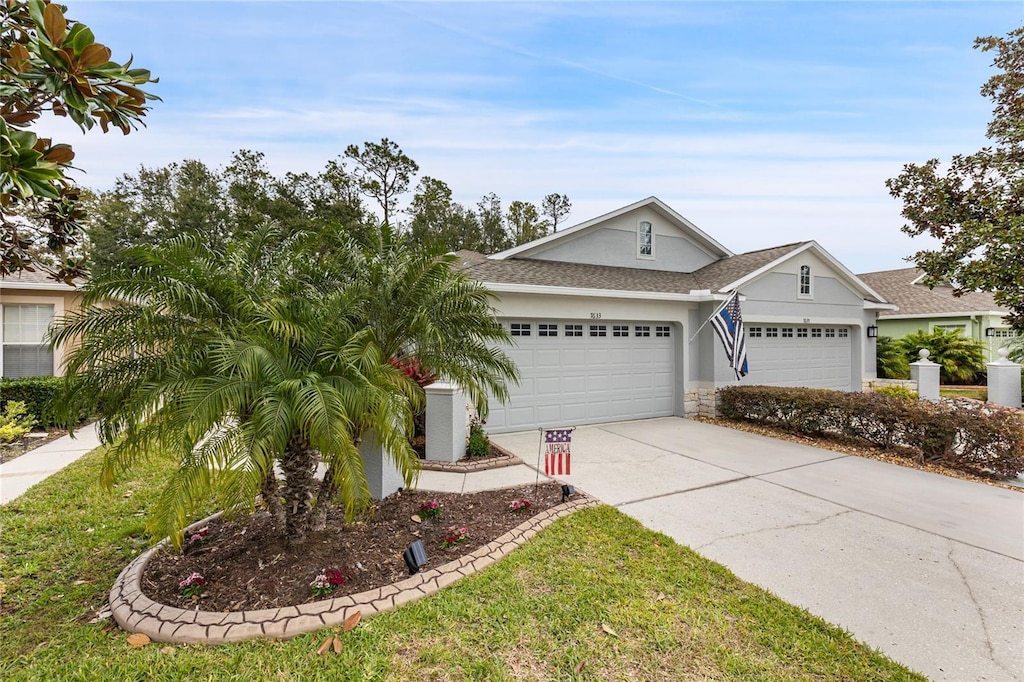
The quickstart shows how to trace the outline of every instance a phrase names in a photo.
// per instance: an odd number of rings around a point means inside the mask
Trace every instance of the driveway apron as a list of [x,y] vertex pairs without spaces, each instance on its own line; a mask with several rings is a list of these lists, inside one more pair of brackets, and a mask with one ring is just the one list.
[[[684,419],[665,418],[579,427],[573,434],[571,483],[707,557],[728,566],[734,573],[845,629],[869,645],[935,680],[1024,680],[1024,494],[999,488]],[[492,436],[493,440],[535,467],[540,435],[537,431]]]

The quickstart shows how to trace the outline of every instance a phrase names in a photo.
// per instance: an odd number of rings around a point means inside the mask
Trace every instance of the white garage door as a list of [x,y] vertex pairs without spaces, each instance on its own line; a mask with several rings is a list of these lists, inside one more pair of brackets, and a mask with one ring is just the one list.
[[674,402],[674,330],[669,323],[614,321],[566,321],[524,319],[502,321],[516,345],[506,350],[520,370],[520,385],[510,387],[510,401],[506,406],[491,400],[486,429],[493,433],[530,429],[542,426],[563,426],[672,415]]
[[749,373],[741,383],[786,386],[800,386],[851,390],[852,341],[850,327],[838,326],[804,326],[762,325],[750,323],[746,326]]

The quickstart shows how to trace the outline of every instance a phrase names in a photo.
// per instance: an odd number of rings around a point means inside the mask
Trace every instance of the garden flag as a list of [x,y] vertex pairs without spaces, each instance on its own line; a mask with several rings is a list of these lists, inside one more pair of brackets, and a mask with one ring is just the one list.
[[729,360],[729,365],[734,369],[737,380],[748,373],[748,366],[746,357],[745,338],[738,292],[734,292],[732,296],[714,317],[711,321],[713,327],[724,347]]
[[544,430],[544,473],[549,476],[558,475],[570,475],[570,449],[572,428],[566,429]]

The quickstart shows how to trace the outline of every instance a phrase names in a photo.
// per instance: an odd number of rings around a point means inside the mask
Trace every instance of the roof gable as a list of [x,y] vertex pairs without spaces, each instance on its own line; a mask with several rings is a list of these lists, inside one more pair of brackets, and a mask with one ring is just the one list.
[[[492,260],[501,260],[529,258],[587,263],[600,265],[634,266],[641,269],[690,271],[708,263],[733,255],[730,251],[655,196],[643,200],[570,227],[542,238],[489,256]],[[636,226],[635,220],[652,218],[655,223],[655,257],[660,261],[630,257]],[[664,248],[656,246],[658,240],[674,242],[675,254],[668,253],[668,243]],[[617,256],[616,262],[607,261],[610,252]]]

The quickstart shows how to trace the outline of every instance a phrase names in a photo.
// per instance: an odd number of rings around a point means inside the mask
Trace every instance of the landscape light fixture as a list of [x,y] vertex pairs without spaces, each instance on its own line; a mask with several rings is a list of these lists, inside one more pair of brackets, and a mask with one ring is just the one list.
[[567,499],[569,497],[575,494],[575,490],[573,486],[566,484],[561,485],[562,497],[563,504]]
[[870,325],[866,327],[867,338],[877,338],[878,334],[878,327],[874,325]]
[[995,331],[996,331],[994,327],[987,327],[985,330],[985,336],[988,337],[994,337],[995,335]]
[[403,557],[409,570],[409,574],[413,575],[417,573],[423,565],[427,563],[427,556],[423,542],[418,539],[413,542],[403,553]]

